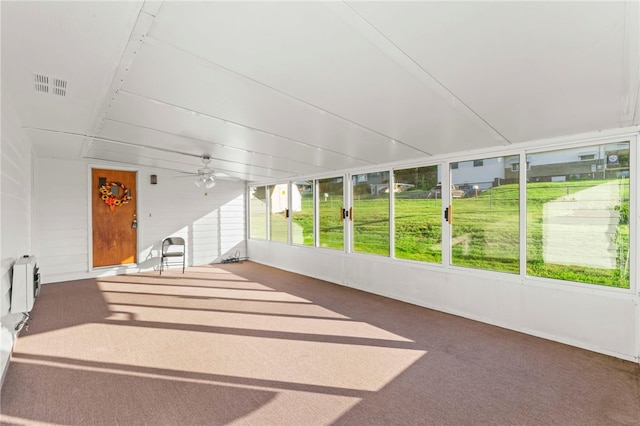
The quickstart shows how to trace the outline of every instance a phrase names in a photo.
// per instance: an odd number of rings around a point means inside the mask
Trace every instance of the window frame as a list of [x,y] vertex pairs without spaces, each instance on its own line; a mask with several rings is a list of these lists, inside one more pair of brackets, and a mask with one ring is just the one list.
[[[269,241],[269,221],[268,217],[269,207],[269,198],[266,194],[268,185],[249,185],[247,191],[247,198],[246,198],[248,207],[247,218],[247,233],[248,239],[258,240],[263,241]],[[258,189],[262,187],[266,195],[264,200],[265,204],[264,214],[263,218],[265,227],[265,234],[261,237],[253,236],[252,232],[254,224],[254,217],[252,213],[251,205],[252,195],[252,188]]]
[[[629,230],[629,257],[638,256],[637,240],[640,236],[637,219],[638,213],[638,200],[640,188],[634,188],[633,184],[639,180],[638,159],[640,155],[640,137],[638,133],[624,134],[619,135],[593,139],[569,142],[565,144],[560,143],[552,145],[545,145],[537,147],[525,148],[523,156],[527,161],[527,172],[531,169],[529,155],[533,155],[575,149],[597,149],[613,144],[628,142],[629,146]],[[629,283],[629,288],[611,286],[598,283],[566,280],[532,275],[527,274],[527,258],[520,260],[525,262],[524,270],[520,269],[524,278],[531,282],[562,286],[569,286],[597,290],[623,292],[635,292],[640,280],[640,267],[630,262]],[[525,209],[527,208],[527,191],[521,197]],[[527,251],[528,243],[526,237],[520,251]],[[527,236],[528,231],[526,221],[520,230]],[[523,186],[527,186],[527,173],[520,171],[526,176]],[[598,157],[594,160],[584,160],[588,161],[598,161]],[[582,162],[578,158],[575,162]],[[528,216],[528,211],[524,210],[526,212],[525,216]]]
[[[482,271],[494,273],[501,273],[513,276],[522,276],[520,253],[520,248],[522,244],[520,227],[522,218],[521,202],[521,192],[522,182],[519,177],[517,184],[518,184],[517,198],[518,231],[510,234],[516,236],[518,240],[517,245],[518,258],[508,262],[509,258],[504,256],[500,256],[493,258],[488,256],[480,257],[479,263],[481,264],[483,257],[489,266],[485,267],[479,267],[464,263],[467,262],[474,262],[474,255],[465,256],[456,259],[454,251],[460,251],[460,243],[463,247],[462,252],[476,249],[481,252],[492,247],[500,247],[500,243],[491,244],[488,242],[481,244],[474,243],[474,240],[484,239],[486,235],[495,235],[487,232],[473,232],[469,231],[467,238],[460,240],[461,236],[454,238],[454,228],[460,229],[459,222],[460,213],[458,210],[462,201],[468,207],[472,205],[466,202],[470,197],[462,196],[451,185],[449,186],[450,192],[448,200],[448,206],[453,212],[453,222],[445,221],[442,226],[449,229],[448,250],[449,254],[448,267],[477,271]],[[482,174],[492,170],[493,160],[497,159],[498,168],[504,173],[506,169],[504,165],[507,158],[518,155],[520,162],[523,155],[518,152],[506,152],[502,153],[494,152],[484,154],[480,153],[472,157],[465,160],[474,167],[465,168],[470,172]],[[483,184],[489,183],[489,181],[472,179],[471,185],[479,185],[482,193]],[[482,225],[474,225],[475,221],[466,226],[470,229],[487,231]],[[496,209],[496,204],[501,201],[508,205],[510,198],[497,197],[493,204]],[[452,183],[455,182],[454,177],[455,169],[449,167],[447,173]],[[479,170],[475,170],[477,164],[485,165],[484,160],[488,160],[488,165],[485,171]],[[494,188],[499,188],[503,185],[494,186],[497,178],[494,176],[487,191]],[[486,203],[486,197],[481,195],[475,199],[481,202]],[[513,265],[518,270],[510,271],[506,269],[509,264]],[[496,269],[495,266],[500,264],[505,265],[505,269]],[[465,217],[470,217],[474,215],[467,210]],[[463,176],[468,179],[471,176],[466,173]],[[497,225],[494,229],[498,230],[503,229]],[[504,178],[497,177],[498,181],[502,181]],[[494,223],[498,224],[502,220],[498,220]],[[489,207],[491,210],[491,202],[489,202]],[[511,252],[508,250],[502,250],[505,252]],[[454,208],[455,203],[459,205]],[[500,237],[496,240],[501,241]],[[497,253],[501,252],[498,248]],[[460,263],[454,263],[455,260]],[[486,240],[490,240],[489,236]],[[443,241],[443,248],[445,245]]]
[[[442,214],[444,194],[443,196],[442,184],[440,184],[440,196],[434,196],[434,200],[439,208],[438,212],[440,237],[440,261],[436,262],[406,257],[398,257],[396,251],[396,241],[398,238],[397,229],[396,208],[398,204],[397,200],[396,191],[390,199],[390,257],[404,262],[414,262],[421,264],[436,266],[441,266],[445,248],[443,241],[444,223]],[[414,169],[420,169],[435,168],[436,179],[435,186],[437,188],[437,182],[441,180],[437,177],[441,177],[445,166],[441,161],[437,163],[423,164],[404,167],[395,167],[389,172],[395,189],[396,181],[396,172]],[[431,187],[427,193],[435,187]]]
[[[322,234],[321,222],[322,216],[320,209],[322,203],[320,193],[321,193],[320,186],[323,181],[327,181],[333,179],[342,179],[342,198],[340,201],[342,210],[347,207],[348,188],[351,186],[346,183],[350,182],[348,174],[331,174],[314,179],[317,194],[314,214],[316,218],[315,234],[315,243],[314,248],[329,250],[336,252],[348,252],[349,248],[350,240],[347,227],[348,220],[342,220],[342,247],[338,248],[337,247],[323,246],[321,238]],[[334,213],[339,217],[340,215],[340,210],[338,208]]]
[[[625,294],[636,292],[640,282],[640,267],[632,262],[630,269],[629,288],[617,288],[596,284],[534,276],[528,275],[526,266],[527,232],[526,214],[527,210],[527,174],[532,165],[527,156],[532,154],[576,148],[584,150],[592,147],[629,141],[629,180],[630,184],[629,201],[629,245],[630,257],[638,257],[640,236],[638,212],[639,207],[640,189],[638,184],[640,157],[640,132],[637,128],[629,129],[614,129],[588,135],[582,135],[526,142],[516,147],[493,147],[488,149],[475,151],[471,154],[456,153],[444,155],[438,155],[409,162],[399,162],[387,167],[381,167],[376,170],[390,170],[390,181],[394,179],[393,171],[397,169],[442,165],[444,171],[462,162],[469,162],[481,156],[485,158],[519,156],[520,196],[520,269],[518,282],[553,288],[562,288],[573,287],[591,292],[595,291],[616,292]],[[395,257],[394,236],[395,222],[394,197],[390,197],[389,204],[389,261],[410,262],[424,268],[441,268],[488,276],[497,274],[506,275],[501,280],[516,282],[514,273],[476,269],[451,265],[448,256],[450,235],[446,235],[449,227],[443,226],[442,239],[442,263],[433,263],[404,259]],[[372,173],[371,167],[366,169],[356,169],[342,175],[333,172],[314,177],[300,176],[299,179],[313,179],[315,186],[319,179],[343,177],[343,202],[347,210],[351,204],[350,183],[350,174]],[[351,230],[348,226],[349,222],[345,221],[343,231],[344,255],[368,256],[364,253],[352,253]],[[312,248],[319,248],[319,227],[317,214],[320,194],[316,188],[316,198],[314,206],[315,224],[315,244]],[[442,174],[443,199],[448,196],[450,183],[446,177],[447,173]],[[268,186],[269,183],[252,182],[246,187]],[[447,204],[442,203],[442,215]]]
[[[392,219],[390,207],[393,193],[393,183],[392,172],[387,169],[383,170],[376,170],[369,172],[354,173],[349,175],[350,191],[348,214],[349,227],[351,238],[350,250],[354,253],[364,254],[385,257],[391,257],[391,228],[390,226]],[[369,183],[373,180],[375,181],[376,175],[383,175],[386,179],[386,190],[382,190],[386,195],[386,199],[378,198],[386,202],[385,213],[388,219],[386,233],[387,245],[385,254],[375,252],[375,244],[373,251],[365,251],[357,248],[358,241],[356,232],[361,225],[358,220],[363,217],[364,205],[356,205],[356,196],[360,197],[360,194],[356,194],[358,185],[362,182],[366,182],[369,186],[369,195],[374,199],[361,201],[364,203],[370,201],[375,203],[375,198],[379,195],[381,190],[378,186],[385,187],[384,182],[373,184]],[[366,176],[366,180],[359,182],[357,176]],[[375,193],[370,192],[375,189]],[[362,202],[358,199],[358,203]]]
[[[317,235],[317,188],[315,179],[298,179],[298,180],[290,182],[289,191],[289,205],[290,209],[289,220],[289,232],[291,244],[295,246],[308,247],[316,247]],[[311,181],[312,195],[312,220],[311,218],[312,226],[312,240],[311,244],[304,244],[304,231],[303,234],[303,243],[294,242],[294,237],[293,232],[295,209],[294,211],[293,200],[294,193],[293,188],[294,186],[298,187],[297,182],[304,181]],[[304,203],[302,193],[301,195],[301,210]]]
[[[267,215],[268,226],[267,224],[268,235],[267,240],[278,243],[289,244],[291,243],[291,233],[290,202],[291,202],[290,195],[290,182],[284,182],[280,181],[266,186],[268,194]],[[284,228],[286,231],[286,241],[281,239],[274,239],[273,236],[274,229],[272,221],[274,217],[272,212],[273,206],[273,196],[278,187],[284,185],[285,185],[286,191],[286,206],[284,214],[285,223]],[[269,192],[271,187],[273,187],[273,192]]]

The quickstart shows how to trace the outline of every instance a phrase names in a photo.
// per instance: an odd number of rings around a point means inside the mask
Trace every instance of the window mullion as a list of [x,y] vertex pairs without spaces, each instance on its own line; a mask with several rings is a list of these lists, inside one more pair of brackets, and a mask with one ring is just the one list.
[[395,258],[395,204],[396,184],[394,172],[393,170],[389,170],[389,255],[391,259]]
[[526,153],[519,154],[519,183],[520,181],[519,190],[519,210],[520,242],[519,246],[520,252],[520,273],[521,277],[525,277],[527,272],[527,206],[526,199],[527,177],[527,158]]

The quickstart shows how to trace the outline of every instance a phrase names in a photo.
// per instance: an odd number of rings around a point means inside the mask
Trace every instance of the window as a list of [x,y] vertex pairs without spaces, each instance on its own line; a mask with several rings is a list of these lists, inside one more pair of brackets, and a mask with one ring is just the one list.
[[[519,162],[514,162],[516,163],[512,163],[511,166],[512,171],[518,171],[520,170],[520,166]],[[530,168],[530,163],[528,162],[526,163],[527,167],[527,170],[531,169]]]
[[289,213],[288,198],[288,184],[283,183],[280,184],[269,186],[270,202],[270,228],[270,239],[273,241],[288,242],[288,217]]
[[318,188],[317,192],[318,196],[318,246],[335,249],[344,249],[344,228],[342,210],[344,206],[343,193],[344,193],[342,176],[333,178],[321,179],[317,181]]
[[314,245],[314,181],[303,181],[292,184],[291,203],[292,225],[292,244],[298,244],[312,246]]
[[250,238],[261,239],[267,239],[267,204],[266,189],[263,185],[259,187],[252,187],[249,189],[250,195],[249,206],[250,204]]
[[527,274],[534,276],[629,288],[629,196],[630,192],[629,142],[594,146],[596,161],[585,163],[580,161],[575,149],[568,149],[528,154],[527,158],[532,164],[527,176]]
[[505,178],[504,157],[496,157],[479,160],[484,166],[480,169],[451,170],[451,177],[453,182],[467,181],[464,187],[473,189],[459,193],[452,189],[452,199],[453,213],[449,213],[452,219],[451,256],[451,263],[455,265],[515,273],[519,273],[519,219],[519,177]]
[[352,178],[352,193],[353,251],[357,252],[389,256],[390,195],[391,191],[389,179],[389,172],[372,173],[355,175]]
[[[423,262],[441,263],[446,258],[450,265],[510,273],[521,273],[526,276],[624,288],[631,287],[630,222],[630,197],[638,178],[630,168],[632,147],[629,141],[610,143],[597,144],[542,151],[526,150],[526,171],[519,170],[525,161],[520,154],[449,163],[448,171],[437,165],[394,169],[392,178],[388,171],[352,175],[348,188],[343,176],[249,188],[249,237],[338,250],[344,250],[347,244],[351,251]],[[450,228],[443,228],[442,210],[449,205]],[[525,200],[520,199],[520,176],[526,176]],[[526,206],[526,230],[519,227],[525,220],[520,211],[520,205]],[[449,243],[441,241],[444,233],[450,238]],[[345,190],[350,193],[350,200],[345,200]],[[344,206],[351,206],[351,218]],[[441,253],[444,245],[450,252]]]
[[403,259],[440,263],[442,259],[441,248],[442,229],[441,210],[441,189],[438,185],[438,178],[441,172],[441,166],[428,166],[397,170],[394,171],[394,213],[395,237],[394,241],[395,257]]
[[473,162],[473,166],[475,167],[479,167],[483,166],[484,162],[482,159],[480,160],[474,160]]

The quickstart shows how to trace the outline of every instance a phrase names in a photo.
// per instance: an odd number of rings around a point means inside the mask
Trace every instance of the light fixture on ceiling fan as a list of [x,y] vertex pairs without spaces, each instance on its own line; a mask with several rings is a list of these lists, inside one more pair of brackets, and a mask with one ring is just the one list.
[[194,183],[198,188],[212,189],[215,185],[214,171],[210,168],[208,166],[211,160],[210,156],[206,155],[202,155],[201,159],[205,167],[198,169],[197,175],[196,179]]

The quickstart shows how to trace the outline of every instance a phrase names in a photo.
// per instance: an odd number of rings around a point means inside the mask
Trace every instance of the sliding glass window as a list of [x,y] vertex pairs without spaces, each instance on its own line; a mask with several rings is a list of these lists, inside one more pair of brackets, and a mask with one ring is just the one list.
[[342,211],[344,204],[344,199],[343,177],[335,177],[333,178],[321,179],[317,181],[318,189],[318,219],[319,225],[318,240],[318,246],[328,248],[344,250],[344,227]]
[[629,221],[630,169],[629,167],[630,147],[629,141],[585,147],[527,154],[527,275],[626,288],[630,286]]
[[432,166],[403,169],[394,171],[394,192],[395,257],[403,259],[440,263],[442,259],[441,243],[442,233],[441,204],[441,189],[438,184],[442,166]]
[[314,181],[302,181],[292,184],[291,203],[292,225],[292,243],[295,244],[314,246]]
[[269,186],[270,206],[269,224],[270,234],[270,241],[288,242],[288,217],[289,213],[288,198],[288,184],[284,183],[280,184]]
[[390,208],[390,192],[389,171],[352,175],[352,202],[351,217],[353,225],[353,251],[356,252],[389,256]]
[[520,242],[519,231],[519,174],[512,171],[511,164],[519,161],[519,156],[487,158],[458,162],[456,168],[451,167],[451,202],[452,208],[449,212],[452,230],[451,245],[451,263],[455,265],[514,273],[519,273],[519,246]]
[[262,186],[249,188],[250,224],[250,238],[259,239],[267,239],[267,204],[266,187]]

